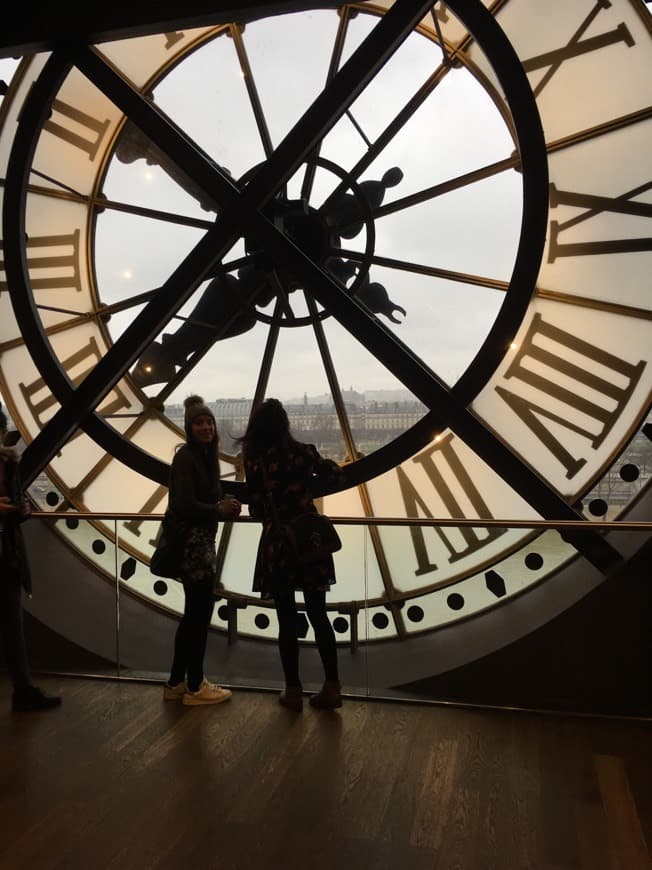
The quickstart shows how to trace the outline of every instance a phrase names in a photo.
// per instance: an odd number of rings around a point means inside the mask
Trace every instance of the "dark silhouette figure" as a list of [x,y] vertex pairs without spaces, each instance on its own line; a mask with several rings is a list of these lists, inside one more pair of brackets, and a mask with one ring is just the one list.
[[171,466],[168,505],[166,519],[167,525],[183,538],[183,557],[179,577],[184,589],[184,612],[175,634],[174,653],[169,680],[164,687],[164,699],[181,700],[185,705],[196,706],[222,703],[231,697],[231,691],[205,679],[203,667],[209,627],[214,606],[215,584],[215,542],[219,519],[232,520],[240,514],[241,504],[236,499],[224,498],[219,475],[218,436],[214,415],[199,395],[185,399],[185,422],[186,441],[175,453]]
[[310,486],[317,479],[322,479],[332,489],[343,481],[343,471],[334,461],[322,457],[314,446],[297,441],[291,434],[286,410],[277,399],[268,399],[254,409],[245,433],[238,441],[242,446],[250,515],[262,522],[263,530],[258,548],[253,587],[262,597],[274,599],[279,626],[278,645],[285,678],[285,688],[278,699],[283,706],[298,712],[302,710],[302,686],[299,675],[298,615],[295,594],[298,589],[303,593],[307,615],[313,628],[324,671],[325,680],[321,691],[310,699],[311,706],[329,710],[341,706],[341,689],[339,680],[336,641],[326,608],[326,592],[336,582],[333,558],[329,556],[309,565],[296,565],[270,543],[268,537],[273,525],[273,512],[270,497],[271,492],[279,519],[283,523],[300,514],[316,510]]
[[8,445],[10,440],[7,436],[7,419],[0,406],[0,486],[0,630],[6,662],[13,685],[12,708],[14,712],[25,712],[47,710],[61,705],[61,698],[49,695],[33,684],[29,666],[24,635],[22,599],[23,590],[31,597],[31,576],[28,558],[20,525],[31,515],[31,508],[25,497],[19,476],[18,455],[14,448]]

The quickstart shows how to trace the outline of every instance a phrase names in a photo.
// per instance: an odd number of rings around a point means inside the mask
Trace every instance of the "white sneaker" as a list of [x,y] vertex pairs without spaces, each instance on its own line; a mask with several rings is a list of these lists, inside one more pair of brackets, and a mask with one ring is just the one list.
[[183,696],[183,704],[191,706],[198,705],[219,704],[231,698],[232,692],[228,689],[223,688],[204,679],[196,692],[186,691]]
[[186,686],[184,682],[182,682],[172,686],[168,683],[164,683],[164,689],[163,694],[164,700],[181,700],[186,692]]

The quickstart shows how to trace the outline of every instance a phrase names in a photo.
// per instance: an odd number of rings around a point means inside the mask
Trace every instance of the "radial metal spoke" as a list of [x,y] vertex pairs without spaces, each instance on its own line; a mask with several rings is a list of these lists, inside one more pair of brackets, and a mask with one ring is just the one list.
[[[340,12],[338,28],[331,56],[330,63],[326,78],[326,85],[330,82],[339,67],[350,20],[350,10],[348,6],[344,6]],[[308,158],[301,189],[301,198],[305,203],[309,203],[312,191],[316,169],[315,160],[319,157],[321,142]]]
[[280,330],[281,306],[278,299],[275,306],[273,321],[270,326],[266,342],[252,404],[252,410],[265,398],[272,365],[276,351]]
[[[318,313],[316,304],[310,295],[306,293],[306,301],[311,317],[319,351],[324,367],[346,449],[350,460],[354,460],[358,454],[335,368],[328,343],[325,337],[323,325]],[[402,614],[399,608],[392,604],[396,591],[392,581],[392,574],[388,565],[379,531],[376,526],[369,526],[369,533],[385,591],[397,633],[402,638],[405,634],[405,626]],[[365,516],[373,517],[373,510],[366,483],[360,483],[358,489]]]
[[519,168],[520,162],[518,156],[514,155],[507,158],[493,163],[438,184],[385,204],[372,212],[374,218],[379,218],[431,200],[437,197],[479,182],[511,169]]
[[430,13],[436,33],[437,33],[438,41],[442,54],[442,61],[445,66],[450,66],[451,60],[448,54],[445,42],[439,21],[438,14],[435,10],[435,5],[434,3]]
[[[114,200],[107,199],[102,196],[90,197],[67,188],[61,190],[57,190],[39,185],[29,184],[27,188],[28,193],[52,199],[58,199],[70,202],[76,202],[100,211],[116,211],[155,220],[206,230],[214,224],[214,220],[196,218],[181,214]],[[0,180],[0,187],[4,186],[4,180]]]
[[356,119],[351,111],[352,110],[347,110],[346,115],[349,120],[364,142],[367,147],[371,149],[372,143],[368,136],[367,136],[359,122]]
[[206,219],[192,217],[170,212],[113,200],[107,200],[97,197],[89,203],[99,210],[114,211],[163,222],[170,223],[180,226],[191,227],[206,231],[214,225],[215,221]]
[[[375,255],[371,255],[370,260],[371,264],[383,267],[431,277],[436,277],[457,282],[504,291],[509,290],[509,282],[469,273],[464,273],[426,265]],[[339,248],[334,250],[338,256],[351,260],[361,262],[365,259],[365,253]]]
[[234,44],[248,94],[265,154],[268,158],[273,150],[273,145],[255,81],[240,29],[236,24],[231,24],[229,32]]
[[384,149],[402,129],[437,86],[449,72],[449,68],[443,64],[433,72],[398,113],[350,171],[347,176],[331,193],[319,209],[326,210],[347,188],[351,180],[357,181],[365,170],[374,162]]

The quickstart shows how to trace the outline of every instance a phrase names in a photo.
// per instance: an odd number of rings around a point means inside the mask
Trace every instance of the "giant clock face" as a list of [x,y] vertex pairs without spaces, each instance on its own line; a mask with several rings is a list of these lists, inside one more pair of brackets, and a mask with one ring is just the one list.
[[[641,2],[594,0],[545,4],[524,0],[490,4],[461,0],[453,3],[361,3],[86,46],[70,45],[24,59],[1,106],[0,165],[3,183],[3,279],[0,296],[1,391],[28,445],[22,463],[29,481],[45,468],[54,494],[40,507],[148,514],[165,510],[167,466],[182,435],[176,411],[186,394],[197,391],[214,404],[223,429],[222,473],[237,493],[242,484],[232,437],[242,433],[251,402],[270,394],[287,401],[297,435],[348,466],[348,489],[325,498],[324,509],[338,517],[439,518],[442,526],[344,526],[333,605],[369,602],[365,632],[370,640],[419,634],[486,609],[548,578],[576,556],[606,573],[620,555],[602,536],[482,525],[482,520],[591,520],[587,499],[647,419],[652,381],[649,276],[652,271],[649,158],[652,141],[652,42],[649,13]],[[144,519],[120,523],[119,540],[125,588],[173,612],[181,605],[177,584],[155,586],[147,566],[156,524]],[[249,595],[258,527],[243,522],[221,529],[218,565],[226,591]],[[89,545],[103,535],[112,544],[111,526],[97,522],[88,536],[60,520],[58,530],[109,574],[116,560]],[[274,637],[274,626],[253,601],[238,621],[243,633]],[[226,399],[242,399],[240,417],[225,417]],[[479,519],[478,527],[449,524],[458,518]],[[336,628],[346,634],[350,615],[337,617]]]

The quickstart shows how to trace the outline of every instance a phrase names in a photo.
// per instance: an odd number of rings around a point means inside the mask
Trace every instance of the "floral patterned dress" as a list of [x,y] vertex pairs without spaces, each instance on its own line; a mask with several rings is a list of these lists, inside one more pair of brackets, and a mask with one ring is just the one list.
[[329,556],[310,565],[296,566],[271,543],[272,513],[267,492],[267,484],[272,494],[280,522],[284,523],[303,513],[318,512],[313,500],[311,485],[315,480],[323,481],[330,488],[334,488],[343,482],[343,471],[334,461],[321,456],[314,445],[294,441],[289,447],[282,449],[272,447],[261,454],[245,458],[245,471],[250,515],[262,521],[263,528],[258,547],[253,586],[253,590],[260,593],[263,598],[273,598],[279,594],[294,589],[327,589],[336,582],[333,558]]

